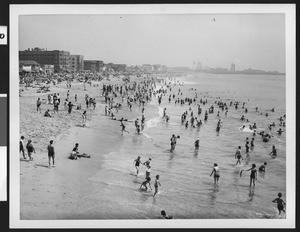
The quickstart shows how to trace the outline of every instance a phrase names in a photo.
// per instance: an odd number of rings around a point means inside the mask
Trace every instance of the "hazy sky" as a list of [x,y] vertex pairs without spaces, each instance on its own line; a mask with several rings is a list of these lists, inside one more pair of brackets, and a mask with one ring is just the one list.
[[280,71],[285,73],[285,14],[201,14],[193,15],[189,14],[183,15],[119,15],[47,15],[19,16],[19,50],[35,47],[46,48],[50,50],[66,50],[73,54],[84,55],[84,59],[97,59],[105,62],[122,63],[129,65],[154,64],[164,64],[168,66],[185,66],[192,67],[193,61],[200,62],[204,65],[211,67],[221,67],[230,68],[231,61],[236,64],[236,69],[240,70],[249,68]]

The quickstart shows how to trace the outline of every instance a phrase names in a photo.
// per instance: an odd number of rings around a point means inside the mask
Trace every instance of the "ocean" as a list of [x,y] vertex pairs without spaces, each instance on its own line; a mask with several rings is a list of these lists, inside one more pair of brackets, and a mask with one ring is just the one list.
[[[200,73],[177,78],[176,81],[167,79],[167,83],[172,82],[172,93],[176,95],[175,99],[188,97],[193,98],[197,92],[196,104],[188,105],[175,104],[173,98],[170,104],[168,98],[170,91],[163,97],[160,106],[156,98],[146,105],[145,110],[146,123],[144,129],[140,135],[135,133],[134,123],[126,123],[126,129],[131,133],[124,133],[115,142],[114,151],[103,155],[103,163],[98,172],[89,178],[93,185],[93,190],[84,199],[95,202],[94,206],[81,213],[82,217],[102,219],[158,219],[162,209],[177,219],[204,219],[277,218],[276,204],[271,202],[277,197],[278,192],[282,193],[285,200],[286,188],[286,136],[284,132],[280,136],[276,132],[280,127],[284,131],[285,127],[279,126],[279,117],[283,116],[286,112],[285,76],[277,75],[246,75],[212,74]],[[153,197],[154,190],[148,191],[139,188],[145,177],[146,166],[140,165],[140,174],[135,177],[136,171],[133,161],[140,155],[143,163],[151,157],[151,180],[152,190],[156,174],[160,176],[159,194]],[[247,136],[251,142],[252,132],[239,130],[243,125],[247,126],[255,122],[259,131],[263,130],[274,136],[266,143],[262,141],[262,137],[256,133],[254,142],[255,146],[247,155],[245,149],[245,143]],[[258,167],[267,161],[266,173],[258,173],[255,187],[249,187],[250,172],[244,172],[240,177],[240,170],[249,169],[253,163]],[[186,127],[181,124],[181,114],[187,110],[189,121],[191,110],[203,123],[200,128]],[[94,153],[101,152],[101,147],[95,146],[101,138],[96,135],[98,130],[116,130],[108,125],[104,129],[91,121],[90,133],[93,133],[90,144],[94,144]],[[213,176],[209,176],[216,162],[220,169],[220,180],[217,187],[214,183]],[[236,161],[234,156],[238,146],[242,146],[242,166],[235,166]],[[170,139],[172,134],[179,135],[175,151],[170,153]],[[227,115],[214,103],[220,100],[227,103],[229,109]],[[213,104],[215,113],[208,114],[208,121],[204,123],[204,112]],[[197,115],[197,105],[200,99],[207,100],[205,105],[201,104],[202,113]],[[103,116],[103,111],[97,115],[92,121],[103,120],[112,121]],[[169,124],[162,118],[162,114],[164,107],[170,118]],[[194,142],[198,137],[200,141],[200,149],[195,153]],[[269,156],[274,144],[277,150],[277,158]],[[222,126],[219,133],[215,132],[218,119],[222,120]],[[228,104],[232,102],[240,102],[238,109]],[[275,121],[275,126],[269,131],[268,126]],[[239,120],[243,114],[249,122]],[[241,108],[244,101],[248,112]],[[183,95],[178,95],[179,87]],[[119,134],[119,129],[113,132]],[[219,118],[216,114],[220,111]],[[162,82],[161,86],[166,87]]]

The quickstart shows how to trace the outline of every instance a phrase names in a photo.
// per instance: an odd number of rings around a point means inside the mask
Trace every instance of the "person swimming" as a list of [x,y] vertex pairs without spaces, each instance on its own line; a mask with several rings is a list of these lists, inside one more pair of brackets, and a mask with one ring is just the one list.
[[266,170],[266,168],[267,162],[263,162],[265,163],[259,167],[259,171],[261,172],[265,172]]

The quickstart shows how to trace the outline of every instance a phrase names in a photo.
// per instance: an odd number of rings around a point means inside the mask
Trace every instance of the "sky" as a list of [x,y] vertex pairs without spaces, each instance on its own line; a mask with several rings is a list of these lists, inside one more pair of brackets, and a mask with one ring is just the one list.
[[19,17],[19,51],[34,47],[47,48],[47,50],[63,50],[68,51],[72,54],[83,55],[85,59],[102,60],[106,63],[120,63],[130,65],[155,64],[162,64],[171,67],[192,67],[194,62],[200,62],[204,66],[215,68],[221,67],[229,69],[232,62],[236,64],[236,70],[242,70],[250,68],[271,71],[285,72],[285,14],[267,14],[145,14],[135,15],[131,14],[97,15],[23,15]]

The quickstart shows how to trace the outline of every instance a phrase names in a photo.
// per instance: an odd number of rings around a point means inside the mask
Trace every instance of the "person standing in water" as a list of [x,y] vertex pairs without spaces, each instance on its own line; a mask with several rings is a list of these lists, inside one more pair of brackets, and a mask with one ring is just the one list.
[[218,163],[214,163],[214,167],[210,175],[211,177],[213,173],[214,175],[214,183],[217,184],[218,184],[219,179],[220,175],[219,172],[220,174],[219,168],[217,164]]
[[241,176],[243,171],[251,171],[250,176],[250,187],[253,183],[253,186],[255,186],[255,180],[257,180],[257,174],[256,165],[254,164],[253,163],[251,168],[247,170],[243,170],[240,172],[240,176]]
[[158,192],[158,186],[162,186],[161,185],[159,181],[159,175],[156,175],[155,184],[154,182],[155,191],[153,196],[155,196]]
[[200,141],[198,137],[197,140],[194,142],[195,150],[199,150],[199,141]]
[[241,146],[238,146],[238,148],[235,154],[235,159],[237,159],[236,165],[239,165],[237,164],[241,165],[241,163],[240,159],[244,159],[243,158],[241,154]]
[[170,150],[172,153],[175,149],[177,141],[177,138],[180,138],[180,136],[177,136],[176,138],[175,134],[173,134],[170,140],[171,141],[170,146],[171,144],[171,149]]
[[139,166],[141,163],[141,159],[140,161],[141,157],[139,156],[138,155],[137,159],[135,159],[133,163],[135,163],[135,167],[137,171],[136,177],[138,175],[139,171]]
[[277,156],[277,151],[274,145],[273,145],[271,153],[268,155]]

